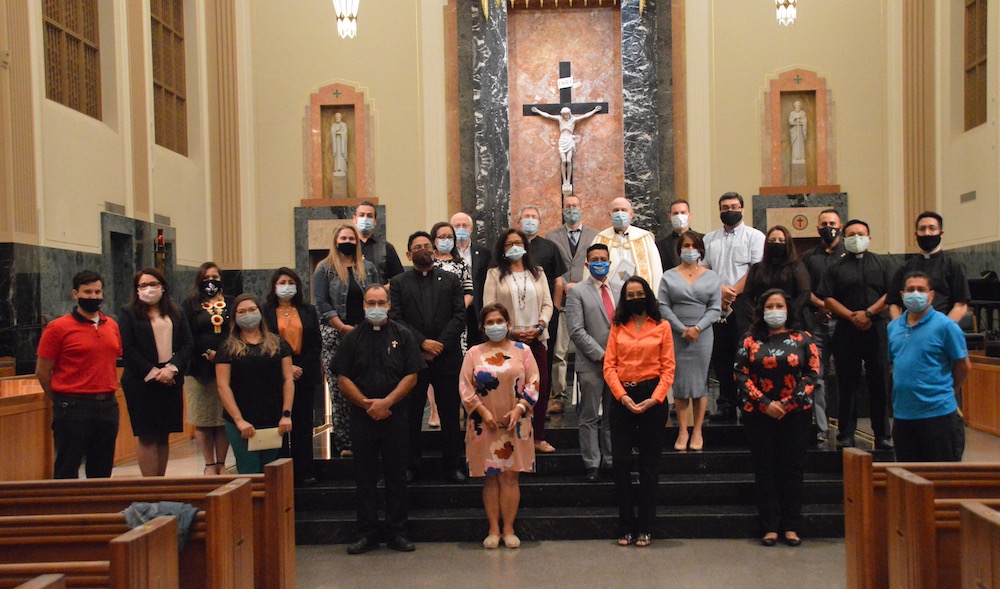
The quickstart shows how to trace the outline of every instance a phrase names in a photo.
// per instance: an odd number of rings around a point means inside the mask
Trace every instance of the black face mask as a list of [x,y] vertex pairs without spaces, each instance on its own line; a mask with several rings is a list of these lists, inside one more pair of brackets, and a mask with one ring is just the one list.
[[632,315],[637,315],[647,311],[646,298],[642,297],[643,298],[630,299],[625,301],[625,309]]
[[841,229],[827,226],[819,229],[819,235],[824,244],[828,247],[833,244],[836,240],[840,233]]
[[720,218],[724,225],[729,226],[735,226],[742,220],[743,216],[742,211],[726,211],[721,213],[720,214]]
[[88,313],[97,313],[103,302],[103,298],[78,298],[77,303],[80,309]]
[[775,264],[781,264],[788,260],[788,248],[786,244],[772,243],[766,243],[765,248],[764,255],[768,262]]
[[353,257],[356,255],[357,247],[357,243],[347,242],[342,242],[337,244],[337,250],[343,255],[347,257]]
[[215,296],[222,291],[222,281],[217,279],[202,280],[201,292],[204,296],[209,298]]
[[923,236],[917,236],[916,239],[918,245],[922,251],[929,252],[937,248],[941,242],[941,235],[925,235]]

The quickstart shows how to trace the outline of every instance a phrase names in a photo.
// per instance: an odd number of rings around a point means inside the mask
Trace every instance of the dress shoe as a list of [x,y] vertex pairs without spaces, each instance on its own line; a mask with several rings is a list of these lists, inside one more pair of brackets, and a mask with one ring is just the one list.
[[[793,532],[786,532],[783,538],[784,543],[789,546],[796,547],[801,545],[801,540],[798,535]],[[795,534],[792,536],[788,535],[790,534]]]
[[880,450],[894,450],[894,445],[891,440],[885,437],[875,438],[874,448]]
[[688,449],[692,451],[699,451],[703,450],[704,442],[703,438],[696,438],[692,436],[690,443],[689,441]]
[[483,541],[484,548],[490,549],[494,549],[498,548],[500,540],[501,539],[499,535],[488,535]]
[[564,412],[564,405],[561,401],[553,400],[548,402],[547,409],[548,414],[560,414]]
[[400,534],[393,537],[386,543],[387,547],[395,551],[402,552],[411,552],[415,551],[415,546],[413,542],[408,539],[405,535]]
[[363,537],[362,538],[353,543],[348,546],[347,551],[348,554],[353,555],[362,554],[377,549],[379,546],[379,542],[373,538]]
[[686,438],[682,439],[678,438],[674,445],[674,449],[678,451],[686,451],[688,444],[688,439]]
[[554,453],[556,450],[551,444],[546,441],[540,441],[535,443],[535,449],[536,453]]
[[448,482],[459,483],[463,483],[467,481],[468,477],[465,472],[461,469],[456,468],[447,472],[445,478]]
[[855,440],[853,434],[848,436],[837,436],[837,446],[842,448],[845,447],[855,447]]
[[503,536],[503,540],[506,547],[514,549],[519,547],[521,543],[519,537],[512,533],[507,535]]
[[777,543],[777,536],[772,537],[768,535],[761,538],[761,545],[768,547],[774,547]]
[[588,468],[586,472],[586,481],[591,483],[598,482],[600,477],[599,470],[598,468]]

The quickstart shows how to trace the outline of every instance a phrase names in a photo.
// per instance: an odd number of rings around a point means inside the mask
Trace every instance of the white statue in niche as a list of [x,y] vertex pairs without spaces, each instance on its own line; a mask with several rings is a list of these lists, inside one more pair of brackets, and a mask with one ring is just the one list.
[[558,150],[561,163],[560,167],[562,183],[562,194],[572,194],[573,159],[575,153],[578,136],[574,135],[575,124],[596,114],[601,111],[601,106],[595,106],[592,110],[582,115],[574,116],[569,107],[563,107],[558,116],[547,113],[535,107],[530,108],[532,113],[557,122],[559,126],[560,135],[558,142]]
[[334,176],[346,176],[347,172],[348,158],[347,148],[348,138],[348,129],[347,124],[343,122],[341,113],[337,112],[334,116],[335,120],[330,129],[330,138],[333,156]]
[[801,101],[797,100],[793,102],[793,109],[790,113],[788,118],[791,150],[791,164],[805,164],[805,143],[807,136],[807,119],[806,112],[802,109],[802,105]]

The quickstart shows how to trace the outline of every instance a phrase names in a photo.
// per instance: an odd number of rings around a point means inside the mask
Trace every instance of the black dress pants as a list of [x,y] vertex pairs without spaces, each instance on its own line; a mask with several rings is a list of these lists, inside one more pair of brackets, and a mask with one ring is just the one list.
[[54,479],[78,479],[81,463],[85,462],[86,478],[109,478],[112,472],[119,422],[119,409],[114,393],[108,393],[98,396],[64,395],[55,393],[53,401],[52,426],[55,456]]
[[960,462],[964,451],[965,440],[964,431],[964,422],[957,412],[942,416],[915,420],[893,419],[893,433],[896,460],[902,462]]
[[887,345],[885,323],[877,320],[868,331],[859,331],[849,322],[840,320],[837,325],[832,340],[834,360],[838,378],[839,400],[838,414],[840,438],[846,438],[855,435],[858,415],[857,401],[863,363],[869,398],[870,414],[873,433],[876,438],[883,438],[889,435],[887,411],[886,349]]
[[393,407],[391,417],[381,421],[375,421],[359,408],[352,406],[351,425],[352,446],[356,475],[358,533],[362,538],[378,539],[379,527],[379,507],[377,487],[380,476],[379,463],[381,459],[381,473],[385,483],[386,538],[391,538],[405,533],[408,515],[406,480],[406,471],[408,444],[407,410],[401,403]]
[[[611,402],[609,409],[609,423],[612,449],[615,490],[619,508],[619,520],[622,534],[651,533],[655,520],[660,456],[666,437],[666,424],[669,414],[668,404],[664,402],[653,407],[641,414],[634,414],[619,402]],[[657,383],[655,379],[625,390],[636,404],[650,397]],[[639,475],[639,486],[637,499],[631,484],[631,472],[633,468],[633,447],[638,448],[637,468]]]
[[423,449],[421,432],[425,405],[427,401],[428,386],[433,386],[441,425],[443,467],[445,472],[454,469],[464,467],[464,459],[460,459],[464,446],[459,420],[461,403],[459,395],[458,374],[438,374],[434,369],[425,369],[418,374],[418,381],[406,398],[405,402],[408,406],[409,432],[410,447],[408,468],[418,472]]
[[782,419],[774,419],[757,411],[745,412],[743,420],[754,466],[756,495],[762,532],[796,531],[800,528],[805,457],[812,430],[812,410],[787,413]]
[[740,337],[739,324],[736,311],[728,317],[726,322],[713,324],[714,337],[711,361],[714,372],[719,383],[719,396],[717,400],[717,412],[722,413],[733,411],[738,407],[737,387],[734,377],[734,365]]
[[294,478],[297,484],[315,476],[313,460],[313,436],[314,418],[313,414],[316,392],[320,385],[312,384],[302,384],[296,380],[292,411],[292,430],[285,438],[280,457],[292,457],[294,466]]

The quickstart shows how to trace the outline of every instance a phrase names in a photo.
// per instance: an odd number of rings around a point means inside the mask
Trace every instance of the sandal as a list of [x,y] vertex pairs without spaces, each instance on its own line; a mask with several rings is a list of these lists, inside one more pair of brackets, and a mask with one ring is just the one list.
[[651,538],[649,533],[643,533],[638,535],[635,542],[635,547],[648,547],[651,543]]
[[761,545],[768,547],[772,547],[776,545],[777,541],[777,532],[767,532],[761,540]]
[[619,546],[628,546],[634,544],[634,539],[632,534],[626,533],[617,542]]
[[501,537],[499,535],[489,534],[483,541],[483,547],[489,549],[494,549],[498,548]]
[[216,474],[221,475],[229,474],[228,473],[225,462],[223,461],[215,463],[216,470]]
[[210,475],[214,475],[218,474],[216,467],[217,463],[206,463],[204,468],[203,475],[207,476]]
[[349,458],[353,456],[353,454],[352,450],[348,449],[343,449],[345,450],[341,450],[340,455],[341,458]]

